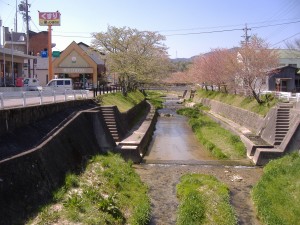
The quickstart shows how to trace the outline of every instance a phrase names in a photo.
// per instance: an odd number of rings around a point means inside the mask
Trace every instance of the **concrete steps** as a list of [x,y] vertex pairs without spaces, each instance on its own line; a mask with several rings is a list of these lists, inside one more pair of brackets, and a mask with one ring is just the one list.
[[274,146],[279,146],[282,142],[288,132],[290,125],[290,109],[294,106],[290,103],[282,103],[278,105],[276,122],[275,129],[275,139]]
[[103,116],[105,122],[115,142],[121,141],[120,140],[120,134],[119,132],[117,123],[116,118],[114,107],[115,106],[101,106],[100,109]]

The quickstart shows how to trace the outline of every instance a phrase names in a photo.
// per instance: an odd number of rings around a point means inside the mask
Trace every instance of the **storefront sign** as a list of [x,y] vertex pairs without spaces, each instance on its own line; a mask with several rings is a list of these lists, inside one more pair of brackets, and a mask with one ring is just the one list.
[[49,26],[47,25],[56,26],[60,26],[60,12],[56,11],[58,12],[39,12],[39,25],[42,26]]
[[65,74],[72,73],[82,73],[80,74],[87,73],[93,73],[93,68],[55,68],[54,71],[55,69],[55,73],[67,73]]

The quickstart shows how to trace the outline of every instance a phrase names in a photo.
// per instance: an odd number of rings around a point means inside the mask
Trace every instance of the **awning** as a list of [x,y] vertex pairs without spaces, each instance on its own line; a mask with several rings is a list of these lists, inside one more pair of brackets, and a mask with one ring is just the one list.
[[12,55],[18,57],[20,57],[26,59],[35,59],[38,57],[36,56],[28,55],[23,53],[23,52],[15,50],[11,51],[13,50],[6,48],[0,48],[0,58],[2,58],[4,54],[5,55]]

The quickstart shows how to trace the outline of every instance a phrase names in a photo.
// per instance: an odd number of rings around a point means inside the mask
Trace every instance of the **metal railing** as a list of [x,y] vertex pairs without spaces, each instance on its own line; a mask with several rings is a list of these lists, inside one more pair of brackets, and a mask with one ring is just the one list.
[[260,93],[263,94],[273,94],[279,99],[283,100],[283,101],[300,102],[300,93],[285,92],[269,91],[264,91]]
[[31,105],[41,105],[47,103],[64,102],[62,101],[75,100],[81,98],[86,99],[92,97],[89,90],[43,90],[41,91],[31,91],[9,92],[0,92],[0,109],[15,107],[25,107]]

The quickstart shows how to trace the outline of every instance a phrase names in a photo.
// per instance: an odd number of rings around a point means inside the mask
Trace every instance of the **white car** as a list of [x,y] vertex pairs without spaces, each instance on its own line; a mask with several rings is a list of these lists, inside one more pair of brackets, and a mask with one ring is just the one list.
[[40,86],[39,81],[37,78],[25,78],[23,82],[24,86],[26,91],[40,91],[42,90],[42,86]]
[[58,79],[53,79],[49,81],[45,88],[45,90],[72,90],[73,88],[73,82],[71,78],[56,78]]

